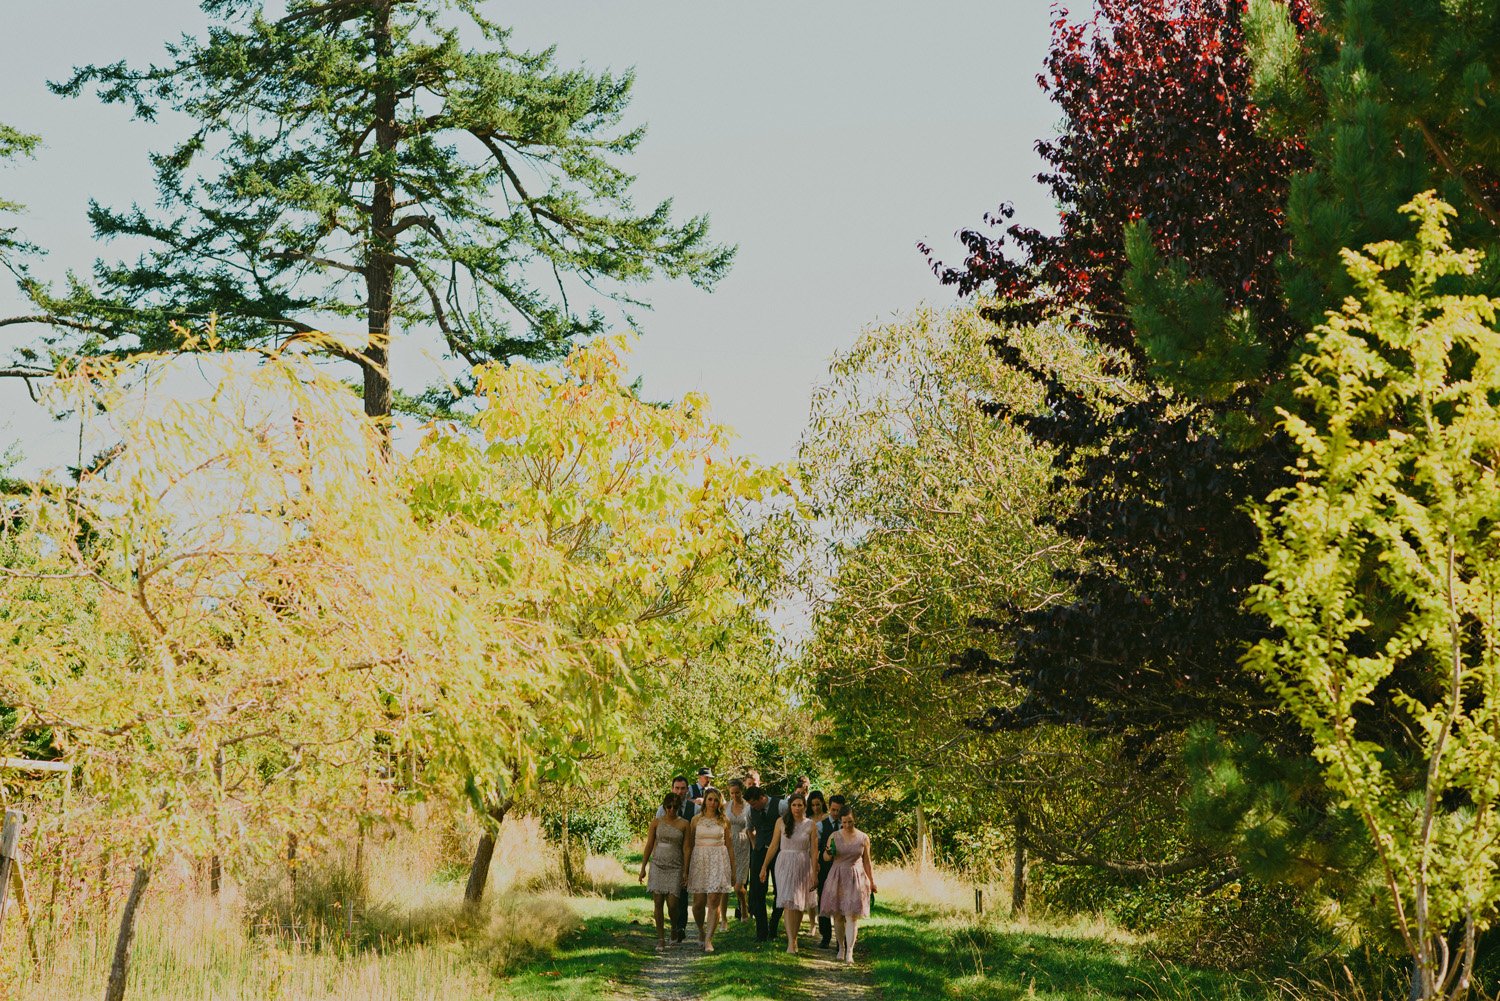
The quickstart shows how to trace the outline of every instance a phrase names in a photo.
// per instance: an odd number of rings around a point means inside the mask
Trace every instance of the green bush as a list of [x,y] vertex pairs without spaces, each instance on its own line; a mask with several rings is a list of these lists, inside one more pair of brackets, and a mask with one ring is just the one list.
[[[616,802],[598,806],[572,807],[566,811],[569,838],[581,840],[593,854],[616,855],[624,849],[632,837],[629,814],[624,803]],[[552,844],[561,844],[564,815],[562,810],[550,810],[542,816],[543,835]]]

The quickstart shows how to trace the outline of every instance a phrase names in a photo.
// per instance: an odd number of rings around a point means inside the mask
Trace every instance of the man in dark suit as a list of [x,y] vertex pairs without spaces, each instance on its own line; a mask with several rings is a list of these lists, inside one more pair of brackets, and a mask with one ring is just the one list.
[[687,793],[688,798],[700,808],[702,807],[704,794],[712,784],[712,771],[706,767],[700,767],[697,773],[697,781],[690,786]]
[[[768,923],[766,909],[767,881],[760,878],[760,872],[766,861],[766,857],[774,835],[776,826],[781,818],[781,798],[768,796],[759,786],[752,786],[744,796],[752,809],[746,827],[751,839],[749,907],[756,924],[756,942],[768,941],[776,936],[782,908],[774,908]],[[769,878],[774,886],[774,871]]]

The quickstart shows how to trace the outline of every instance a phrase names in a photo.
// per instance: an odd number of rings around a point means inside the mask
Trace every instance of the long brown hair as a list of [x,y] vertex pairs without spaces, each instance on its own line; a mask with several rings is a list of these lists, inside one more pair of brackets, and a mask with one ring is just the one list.
[[784,825],[784,836],[791,836],[794,832],[794,825],[795,821],[792,813],[790,809],[791,804],[798,800],[802,800],[806,808],[806,797],[799,793],[795,793],[787,799],[788,809],[783,819]]

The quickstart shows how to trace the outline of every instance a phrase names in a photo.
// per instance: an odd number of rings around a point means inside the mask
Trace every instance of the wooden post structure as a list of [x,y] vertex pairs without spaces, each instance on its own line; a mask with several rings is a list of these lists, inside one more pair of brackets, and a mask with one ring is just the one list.
[[1024,914],[1026,893],[1025,872],[1026,858],[1025,843],[1028,818],[1025,810],[1019,810],[1015,818],[1015,849],[1013,875],[1012,911],[1013,916],[1018,917]]
[[930,859],[929,849],[930,845],[930,836],[924,809],[919,803],[916,807],[916,829],[918,856],[918,870],[923,873],[927,870]]
[[35,932],[31,905],[19,857],[19,837],[24,818],[23,811],[12,809],[6,811],[4,825],[0,830],[0,944],[3,944],[4,916],[8,890],[14,891],[27,947],[36,970],[40,968],[41,954],[35,938]]
[[984,912],[983,907],[983,888],[976,887],[974,891],[975,897],[975,914],[982,916]]
[[[27,947],[36,971],[40,972],[41,954],[36,942],[31,903],[19,858],[19,841],[24,815],[20,809],[6,809],[0,832],[0,945],[3,945],[6,905],[9,894],[13,891],[20,916]],[[73,770],[70,762],[0,757],[0,769],[45,774],[66,774]]]
[[5,811],[3,827],[0,827],[0,946],[3,946],[6,907],[11,874],[19,840],[20,831],[24,816],[20,810],[9,809]]

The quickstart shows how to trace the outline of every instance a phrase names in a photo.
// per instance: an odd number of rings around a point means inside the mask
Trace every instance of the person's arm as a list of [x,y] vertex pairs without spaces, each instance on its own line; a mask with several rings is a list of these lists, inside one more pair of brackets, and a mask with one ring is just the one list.
[[811,889],[816,886],[819,868],[817,854],[817,847],[818,841],[816,824],[813,831],[809,832],[808,841],[809,869],[808,884]]
[[736,871],[735,858],[735,852],[733,840],[732,828],[726,819],[724,822],[724,839],[728,850],[729,864],[729,870],[732,876]]
[[694,838],[698,821],[696,817],[689,823],[684,841],[684,856],[683,873],[684,881],[689,870],[691,855],[693,850]]
[[643,855],[643,859],[638,882],[643,882],[645,878],[648,864],[654,849],[657,838],[657,831],[658,819],[652,819],[649,829],[647,840]]
[[872,895],[876,892],[872,866],[870,840],[866,834],[862,854],[862,861],[870,886]]
[[759,882],[766,882],[768,869],[772,861],[779,851],[782,833],[782,825],[778,824],[759,874]]

